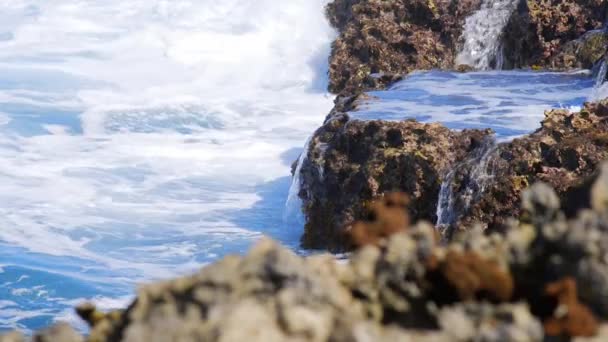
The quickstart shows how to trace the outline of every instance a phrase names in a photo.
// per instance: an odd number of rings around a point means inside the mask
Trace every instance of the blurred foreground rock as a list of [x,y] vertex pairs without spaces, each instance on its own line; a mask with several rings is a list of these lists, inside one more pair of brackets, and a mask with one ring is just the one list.
[[[328,254],[303,258],[269,240],[260,241],[245,257],[231,256],[204,268],[195,275],[143,287],[132,304],[123,312],[99,313],[90,304],[79,307],[78,312],[93,326],[90,335],[83,339],[63,324],[34,335],[34,341],[247,341],[550,341],[556,340],[599,341],[608,338],[602,319],[608,316],[608,186],[608,163],[594,178],[587,202],[594,204],[569,220],[561,210],[558,195],[547,185],[540,182],[524,192],[522,206],[524,213],[520,219],[509,221],[510,228],[504,233],[484,234],[479,228],[457,233],[450,244],[441,244],[434,226],[423,222],[409,225],[402,195],[391,195],[370,204],[370,208],[392,208],[378,217],[368,217],[359,229],[370,229],[378,238],[363,244],[344,264]],[[10,334],[0,338],[1,342],[23,341],[22,337]]]

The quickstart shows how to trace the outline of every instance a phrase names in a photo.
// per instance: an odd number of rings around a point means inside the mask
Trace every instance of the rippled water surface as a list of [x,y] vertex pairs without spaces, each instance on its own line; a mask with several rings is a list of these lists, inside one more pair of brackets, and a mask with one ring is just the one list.
[[412,118],[425,122],[440,122],[453,129],[476,128],[492,128],[499,138],[510,138],[531,132],[540,126],[545,110],[553,108],[576,109],[593,94],[594,81],[588,72],[553,73],[526,71],[493,71],[461,73],[438,71],[416,72],[384,91],[369,92],[369,99],[360,101],[357,110],[350,113],[353,118],[368,120],[376,119],[397,120]]
[[[325,0],[203,0],[197,1],[167,0],[0,0],[0,329],[38,329],[60,319],[77,322],[70,307],[86,298],[105,308],[121,307],[130,299],[137,283],[187,273],[228,253],[242,253],[262,235],[268,235],[295,249],[302,227],[281,220],[290,184],[289,170],[306,140],[331,109],[333,98],[325,93],[327,56],[334,34],[322,16]],[[375,97],[354,114],[359,117],[397,119],[412,117],[427,121],[442,121],[454,128],[491,127],[506,136],[534,130],[546,107],[580,106],[593,82],[581,74],[551,74],[518,72],[465,74],[431,72],[417,73],[385,92],[370,93]]]

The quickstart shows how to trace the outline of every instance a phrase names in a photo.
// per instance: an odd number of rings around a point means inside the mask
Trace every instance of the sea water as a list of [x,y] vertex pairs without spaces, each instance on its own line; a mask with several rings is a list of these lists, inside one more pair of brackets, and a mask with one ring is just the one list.
[[[332,107],[333,96],[326,94],[327,57],[335,34],[322,15],[326,0],[197,0],[0,0],[0,330],[17,328],[28,332],[63,319],[83,329],[71,307],[87,299],[105,309],[122,308],[130,301],[138,284],[188,273],[229,253],[243,254],[260,237],[267,235],[297,251],[302,226],[282,217],[291,184],[290,169],[305,142]],[[535,130],[546,108],[580,106],[594,83],[588,75],[523,72],[490,72],[466,74],[433,71],[415,73],[384,92],[377,92],[351,116],[360,119],[416,119],[442,122],[454,129],[492,127],[502,136],[513,136]]]
[[326,0],[196,0],[0,0],[0,330],[16,328],[25,331],[46,326],[58,319],[70,321],[80,327],[71,307],[84,300],[91,300],[106,309],[126,306],[139,283],[186,274],[229,253],[243,253],[264,234],[296,249],[301,228],[283,225],[283,206],[290,187],[290,164],[297,158],[305,140],[331,109],[333,98],[326,93],[328,51],[335,34],[323,16]]

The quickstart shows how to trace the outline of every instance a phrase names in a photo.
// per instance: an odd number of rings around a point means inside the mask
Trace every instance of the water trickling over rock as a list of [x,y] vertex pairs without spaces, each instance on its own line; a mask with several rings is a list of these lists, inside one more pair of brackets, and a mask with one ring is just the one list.
[[309,137],[304,146],[303,150],[298,159],[293,174],[292,182],[290,186],[288,196],[285,205],[285,209],[283,219],[286,222],[302,223],[304,221],[301,209],[302,202],[299,197],[299,193],[301,188],[301,173],[302,167],[307,158],[309,149],[310,142],[312,137]]
[[462,64],[469,65],[479,70],[498,69],[502,69],[503,59],[501,37],[504,29],[508,22],[509,18],[517,6],[518,0],[484,0],[479,10],[467,18],[462,37],[464,41],[463,47],[456,59],[456,64]]
[[595,84],[590,96],[589,95],[589,100],[594,101],[600,100],[608,96],[608,88],[606,85],[606,78],[608,75],[608,56],[604,57],[600,63],[599,69],[595,79]]
[[[484,192],[487,184],[492,179],[494,174],[491,162],[497,147],[494,136],[488,136],[482,141],[480,146],[475,149],[468,158],[455,166],[447,175],[441,186],[437,207],[437,221],[436,225],[443,231],[444,235],[451,235],[451,228],[468,209],[472,203],[478,199]],[[454,195],[456,190],[459,196]]]

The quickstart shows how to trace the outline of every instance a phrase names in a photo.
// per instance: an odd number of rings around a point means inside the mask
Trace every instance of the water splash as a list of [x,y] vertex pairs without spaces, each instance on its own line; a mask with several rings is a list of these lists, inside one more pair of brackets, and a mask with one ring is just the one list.
[[285,209],[283,219],[284,222],[291,223],[303,224],[304,220],[303,214],[301,210],[302,202],[299,196],[302,181],[301,178],[301,172],[303,165],[307,159],[309,148],[312,139],[311,135],[307,140],[304,146],[303,150],[298,159],[289,190],[288,197],[285,203]]
[[501,36],[506,25],[511,15],[517,7],[518,0],[484,0],[480,9],[466,19],[463,35],[464,41],[463,49],[458,55],[456,59],[456,63],[469,65],[479,70],[486,70],[491,69],[493,63],[496,70],[502,68],[501,48]]
[[598,72],[596,76],[594,87],[589,97],[589,101],[597,101],[608,97],[608,85],[605,81],[608,74],[608,58],[606,57],[602,59]]
[[[470,207],[485,191],[488,183],[494,176],[494,171],[491,165],[497,146],[494,136],[485,139],[480,147],[473,152],[470,157],[457,165],[449,172],[441,186],[439,196],[437,207],[437,221],[436,226],[443,230],[444,235],[450,234],[450,228]],[[460,189],[455,189],[455,182],[458,181],[460,186],[465,185]]]

